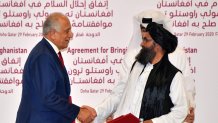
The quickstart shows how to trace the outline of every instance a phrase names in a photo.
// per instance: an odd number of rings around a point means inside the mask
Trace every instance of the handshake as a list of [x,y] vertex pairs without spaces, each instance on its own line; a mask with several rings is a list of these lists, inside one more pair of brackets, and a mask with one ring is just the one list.
[[93,108],[85,105],[81,107],[78,115],[77,118],[81,123],[90,123],[94,120],[97,115],[97,114],[94,108]]

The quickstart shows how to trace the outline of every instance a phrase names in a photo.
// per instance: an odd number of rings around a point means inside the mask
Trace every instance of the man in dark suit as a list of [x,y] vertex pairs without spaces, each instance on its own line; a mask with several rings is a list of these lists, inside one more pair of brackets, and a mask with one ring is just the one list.
[[73,35],[71,29],[71,25],[69,19],[64,15],[60,13],[52,13],[45,21],[43,27],[43,38],[32,50],[27,60],[24,68],[23,79],[23,86],[22,97],[21,101],[17,115],[16,123],[71,123],[77,118],[83,123],[91,122],[96,115],[95,111],[91,107],[85,108],[86,107],[81,108],[70,101],[70,85],[68,75],[65,67],[63,61],[60,51],[68,47],[69,42]]

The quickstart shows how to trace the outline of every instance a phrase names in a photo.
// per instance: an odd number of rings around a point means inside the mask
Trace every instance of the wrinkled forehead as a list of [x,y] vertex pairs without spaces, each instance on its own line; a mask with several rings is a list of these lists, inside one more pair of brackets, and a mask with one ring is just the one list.
[[141,32],[146,32],[146,28],[141,24],[140,25]]
[[147,37],[151,37],[149,32],[143,32],[142,35]]
[[150,34],[149,32],[143,32],[141,33],[142,37],[142,38],[151,39],[153,39]]

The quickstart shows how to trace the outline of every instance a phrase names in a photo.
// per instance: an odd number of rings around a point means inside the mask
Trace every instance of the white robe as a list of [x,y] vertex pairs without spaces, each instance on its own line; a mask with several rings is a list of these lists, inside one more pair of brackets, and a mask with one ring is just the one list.
[[[110,95],[99,105],[95,108],[97,112],[97,116],[95,120],[94,119],[94,123],[103,123],[107,117],[111,115],[112,114],[114,114],[114,118],[119,117],[117,116],[128,114],[126,113],[131,113],[138,117],[140,112],[141,103],[145,85],[149,74],[152,69],[153,69],[153,65],[152,64],[148,64],[145,69],[142,75],[140,77],[139,75],[144,67],[140,63],[136,63],[132,72],[129,74],[131,67],[131,66],[134,61],[134,56],[138,53],[139,49],[134,51],[130,51],[133,56],[127,54],[128,58],[127,58],[123,61],[122,66],[122,70],[120,73],[120,81],[115,87]],[[187,114],[188,108],[188,104],[186,96],[186,92],[184,88],[184,79],[181,73],[179,71],[175,76],[172,82],[170,89],[170,96],[172,101],[174,105],[174,107],[172,107],[171,112],[167,114],[157,118],[152,119],[153,123],[182,123]],[[181,66],[179,67],[185,66],[181,64],[181,58],[180,60],[181,53],[179,57],[178,54],[170,54],[168,59],[173,59],[173,63],[176,67]],[[178,56],[178,58],[175,57]]]

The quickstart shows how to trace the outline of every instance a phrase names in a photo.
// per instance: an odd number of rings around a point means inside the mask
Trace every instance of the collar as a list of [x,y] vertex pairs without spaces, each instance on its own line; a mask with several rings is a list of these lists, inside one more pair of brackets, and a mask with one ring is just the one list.
[[48,40],[48,42],[52,47],[56,53],[57,54],[59,53],[57,52],[61,52],[60,51],[55,44],[48,39],[44,37],[46,40],[47,42]]

